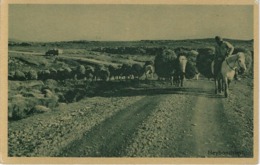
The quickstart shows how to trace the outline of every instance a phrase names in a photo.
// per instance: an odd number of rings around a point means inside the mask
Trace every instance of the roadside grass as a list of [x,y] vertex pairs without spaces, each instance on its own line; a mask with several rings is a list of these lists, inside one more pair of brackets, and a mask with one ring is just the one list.
[[39,105],[44,106],[50,110],[52,110],[61,103],[70,103],[77,102],[84,98],[89,97],[94,97],[98,96],[105,97],[115,97],[124,96],[139,95],[139,94],[146,95],[150,95],[149,90],[145,91],[141,91],[138,95],[139,92],[133,89],[141,89],[143,90],[151,88],[157,88],[157,89],[165,87],[166,84],[170,85],[170,82],[163,81],[147,80],[124,80],[102,81],[94,81],[76,80],[70,79],[59,81],[49,79],[45,81],[32,80],[28,81],[9,81],[8,100],[8,111],[10,120],[17,120],[28,117],[28,116],[37,114],[39,111],[35,112],[35,106]]

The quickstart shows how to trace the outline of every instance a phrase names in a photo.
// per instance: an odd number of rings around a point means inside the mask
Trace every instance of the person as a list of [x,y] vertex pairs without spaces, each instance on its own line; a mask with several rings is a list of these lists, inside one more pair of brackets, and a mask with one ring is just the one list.
[[[220,73],[221,69],[222,62],[233,53],[234,49],[233,45],[232,44],[228,42],[223,40],[220,36],[216,36],[215,39],[216,43],[217,43],[215,47],[215,53],[214,62],[215,66],[214,64],[214,69],[215,75],[218,75]],[[235,79],[238,80],[239,80],[237,76],[237,72],[236,70]]]

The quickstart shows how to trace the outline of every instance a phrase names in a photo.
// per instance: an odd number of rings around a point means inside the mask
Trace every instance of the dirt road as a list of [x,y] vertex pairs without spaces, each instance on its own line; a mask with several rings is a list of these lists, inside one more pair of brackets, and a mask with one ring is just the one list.
[[[37,146],[33,150],[36,155],[43,155],[77,157],[253,157],[253,99],[251,87],[244,83],[231,84],[231,93],[229,98],[224,98],[224,95],[214,95],[214,83],[206,79],[195,81],[186,81],[185,88],[176,88],[172,87],[156,88],[129,89],[119,96],[113,97],[101,97],[84,100],[74,104],[66,106],[66,108],[80,109],[84,106],[89,105],[88,112],[84,114],[83,110],[70,112],[65,110],[56,114],[52,114],[52,118],[48,118],[46,125],[51,122],[65,116],[70,116],[63,125],[66,132],[57,139],[57,135],[53,135],[52,140],[63,141],[58,144],[50,142],[47,149],[46,144]],[[18,129],[24,125],[28,121],[32,122],[29,118],[16,123],[10,123],[10,128]],[[39,139],[46,138],[46,134],[44,134]],[[59,127],[52,131],[59,132]],[[13,150],[20,148],[16,146]],[[90,124],[90,120],[95,123]],[[47,118],[43,115],[42,119]]]

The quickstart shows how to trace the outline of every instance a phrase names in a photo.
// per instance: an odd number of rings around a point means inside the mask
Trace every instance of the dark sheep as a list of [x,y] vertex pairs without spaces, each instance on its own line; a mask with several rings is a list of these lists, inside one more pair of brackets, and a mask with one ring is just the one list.
[[101,65],[99,65],[95,67],[94,75],[94,79],[97,81],[99,79],[105,81],[107,81],[109,77],[110,74],[108,70],[105,66]]
[[121,66],[117,65],[118,66],[112,65],[110,65],[109,64],[108,69],[110,73],[109,79],[111,80],[112,76],[115,80],[117,78],[119,81],[121,74]]
[[174,51],[170,50],[164,50],[163,53],[156,56],[154,62],[155,70],[155,72],[160,80],[162,78],[170,79],[173,74],[175,68],[177,56]]
[[123,64],[121,68],[121,74],[124,78],[125,76],[125,80],[130,79],[131,79],[132,75],[132,66],[129,64]]
[[197,68],[200,73],[204,76],[208,78],[212,78],[213,76],[211,69],[211,64],[214,59],[215,49],[213,48],[200,48],[199,50],[198,48],[198,53],[199,53],[197,58],[196,65]]
[[139,64],[133,64],[131,68],[131,74],[133,75],[134,79],[138,79],[139,81],[140,77],[144,74],[144,68]]

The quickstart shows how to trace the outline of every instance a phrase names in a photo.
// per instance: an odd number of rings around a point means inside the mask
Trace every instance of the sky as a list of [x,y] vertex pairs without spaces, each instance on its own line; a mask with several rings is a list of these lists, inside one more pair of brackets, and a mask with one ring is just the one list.
[[187,39],[212,38],[218,34],[224,38],[239,39],[253,39],[253,6],[239,5],[122,5],[116,4],[112,5],[93,5],[51,4],[46,5],[32,4],[13,4],[9,6],[9,38],[27,41],[57,41],[80,40],[111,41],[146,40],[174,40]]

